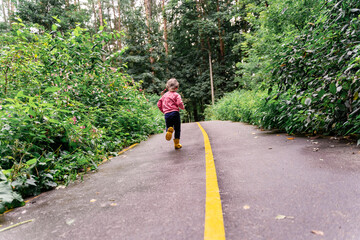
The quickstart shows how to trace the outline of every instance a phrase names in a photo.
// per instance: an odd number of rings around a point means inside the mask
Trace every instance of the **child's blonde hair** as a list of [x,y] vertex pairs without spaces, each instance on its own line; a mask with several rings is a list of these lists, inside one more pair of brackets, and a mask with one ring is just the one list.
[[175,91],[178,87],[179,89],[179,82],[174,78],[172,78],[168,80],[166,86],[166,88],[170,91]]

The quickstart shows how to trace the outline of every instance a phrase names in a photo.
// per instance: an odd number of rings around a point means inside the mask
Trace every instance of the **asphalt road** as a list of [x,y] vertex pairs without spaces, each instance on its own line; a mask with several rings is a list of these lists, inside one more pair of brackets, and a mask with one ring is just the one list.
[[[354,145],[334,139],[311,139],[304,137],[295,137],[258,130],[253,126],[237,123],[213,121],[200,123],[209,135],[215,163],[222,204],[226,239],[250,240],[343,239],[360,240],[360,149]],[[12,211],[0,218],[0,229],[28,220],[32,221],[0,233],[0,240],[76,239],[204,239],[204,227],[206,194],[205,157],[203,136],[197,123],[182,124],[182,150],[174,150],[172,142],[165,141],[164,134],[151,136],[149,140],[141,143],[134,148],[100,166],[98,172],[85,175],[84,181],[72,184],[66,188],[62,188],[44,193],[28,202],[26,206]]]

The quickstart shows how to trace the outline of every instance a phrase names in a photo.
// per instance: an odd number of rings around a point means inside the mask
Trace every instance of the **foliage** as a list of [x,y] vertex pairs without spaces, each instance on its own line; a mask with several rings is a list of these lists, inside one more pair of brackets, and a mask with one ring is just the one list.
[[262,121],[264,106],[266,102],[267,93],[263,91],[251,91],[241,90],[226,94],[222,99],[218,100],[214,106],[208,106],[205,111],[206,120],[225,120],[246,122],[252,124],[261,125]]
[[169,11],[168,18],[171,25],[171,32],[169,32],[169,41],[173,47],[172,48],[169,57],[169,71],[180,81],[180,89],[183,93],[191,119],[196,121],[204,118],[203,113],[205,106],[211,102],[210,74],[209,57],[211,57],[213,80],[214,84],[215,98],[219,98],[226,92],[234,90],[237,86],[234,80],[234,71],[235,63],[240,57],[240,53],[231,51],[233,47],[236,43],[235,34],[240,31],[242,22],[238,21],[231,22],[230,20],[237,10],[235,6],[227,1],[194,1],[172,0],[168,6]]
[[360,31],[360,3],[355,1],[325,1],[319,16],[313,17],[303,29],[301,34],[296,37],[293,41],[285,43],[274,56],[273,67],[273,80],[271,84],[279,86],[279,91],[275,94],[278,101],[280,114],[268,126],[272,126],[281,119],[286,119],[289,131],[311,131],[344,134],[360,134],[360,102],[358,98],[360,87],[358,79],[360,75],[359,67]]
[[[83,24],[90,19],[85,9],[78,9],[78,6],[73,4],[68,3],[64,0],[42,0],[41,2],[26,0],[20,0],[18,6],[14,16],[19,18],[23,20],[24,22],[34,24],[38,24],[45,27],[45,29],[50,30],[53,24],[58,24],[61,30],[64,31],[75,28],[77,24],[81,23]],[[60,19],[61,23],[57,23],[56,19]]]
[[0,165],[3,169],[13,188],[24,196],[36,194],[56,186],[56,182],[66,183],[75,178],[79,172],[97,168],[97,164],[109,154],[116,155],[116,152],[129,144],[143,140],[150,134],[157,132],[162,128],[162,116],[155,106],[149,102],[139,84],[135,82],[120,68],[111,68],[112,59],[122,52],[109,54],[103,50],[103,46],[118,35],[99,30],[98,34],[92,35],[85,29],[78,27],[63,34],[57,31],[57,26],[53,24],[51,33],[38,31],[33,31],[34,27],[29,28],[20,22],[14,25],[14,29],[0,39],[0,43],[3,47],[0,53],[0,83],[1,87],[0,98]]
[[[166,80],[166,57],[163,44],[162,31],[160,31],[159,23],[154,20],[150,20],[149,27],[146,24],[147,19],[141,14],[141,8],[135,8],[128,11],[124,24],[128,29],[124,41],[127,46],[125,53],[118,59],[126,64],[128,68],[127,72],[138,82],[142,81],[142,86],[146,92],[153,94],[159,94],[164,87]],[[160,14],[161,12],[156,13]]]
[[355,1],[306,1],[285,1],[274,0],[265,2],[264,1],[252,2],[242,1],[238,4],[244,4],[247,12],[247,19],[251,30],[242,34],[245,40],[239,44],[246,54],[246,58],[237,63],[238,70],[236,79],[242,87],[247,89],[268,88],[271,94],[264,108],[264,115],[261,125],[270,128],[279,128],[291,132],[329,133],[336,134],[359,134],[360,129],[359,120],[360,113],[358,96],[359,92],[359,12],[360,4]]
[[24,202],[21,196],[17,193],[13,191],[10,184],[7,180],[3,173],[0,170],[0,214],[3,214],[6,210],[24,205]]
[[[244,19],[246,15],[243,7],[229,1],[212,1],[208,0],[200,1],[174,0],[168,1],[145,1],[143,5],[130,0],[115,1],[105,0],[97,1],[93,0],[71,3],[63,0],[41,1],[22,0],[15,4],[15,17],[19,17],[27,23],[37,23],[49,31],[57,23],[57,31],[65,32],[65,30],[75,28],[77,22],[88,27],[90,33],[97,33],[99,26],[102,22],[108,22],[109,28],[101,31],[115,30],[119,34],[125,33],[125,36],[110,39],[104,47],[104,50],[114,53],[121,49],[125,53],[112,58],[113,66],[122,67],[125,63],[129,75],[137,82],[142,82],[142,87],[147,93],[158,94],[163,90],[166,80],[172,77],[177,78],[181,84],[180,88],[191,120],[199,120],[203,118],[203,111],[205,107],[211,100],[209,55],[212,60],[212,73],[214,82],[215,98],[219,98],[226,92],[234,90],[237,86],[241,85],[241,81],[234,81],[235,63],[241,59],[243,52],[242,48],[233,49],[243,38],[239,33],[248,29],[248,23]],[[151,4],[151,14],[146,14],[145,6],[147,2]],[[11,22],[7,21],[5,25],[9,26]],[[13,12],[8,8],[9,13]],[[61,20],[60,24],[57,19]]]

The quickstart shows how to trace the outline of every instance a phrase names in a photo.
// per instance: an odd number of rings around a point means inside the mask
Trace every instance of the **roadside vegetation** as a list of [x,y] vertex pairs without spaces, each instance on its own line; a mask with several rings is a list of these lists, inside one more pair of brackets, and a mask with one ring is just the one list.
[[116,54],[104,55],[103,47],[107,41],[118,36],[101,31],[93,35],[79,26],[64,33],[57,32],[57,26],[53,25],[51,33],[38,26],[26,26],[20,20],[13,24],[13,30],[1,36],[0,69],[1,84],[0,97],[0,164],[2,171],[0,171],[0,214],[9,208],[23,204],[22,197],[32,196],[53,188],[60,184],[66,184],[75,179],[83,172],[96,169],[98,164],[110,155],[114,155],[123,148],[133,143],[146,139],[148,135],[159,132],[162,127],[162,116],[155,106],[151,104],[137,82],[133,81],[130,76],[124,73],[122,67],[112,68],[111,61]]
[[222,98],[216,102],[216,104],[205,109],[206,120],[228,120],[236,122],[245,122],[257,125],[261,125],[264,112],[264,107],[268,94],[264,91],[251,91],[242,90],[240,91],[235,91],[227,94]]
[[[247,18],[253,29],[245,34],[246,41],[242,42],[241,47],[247,52],[247,58],[237,64],[238,70],[238,80],[245,90],[235,92],[226,96],[218,101],[215,106],[209,106],[206,112],[206,119],[216,119],[248,122],[269,129],[281,129],[291,133],[302,133],[348,135],[360,136],[360,101],[359,97],[360,87],[360,1],[295,1],[287,2],[274,0],[266,7],[260,7],[253,4],[246,5],[247,10],[258,14],[248,14]],[[264,92],[268,93],[260,96]]]

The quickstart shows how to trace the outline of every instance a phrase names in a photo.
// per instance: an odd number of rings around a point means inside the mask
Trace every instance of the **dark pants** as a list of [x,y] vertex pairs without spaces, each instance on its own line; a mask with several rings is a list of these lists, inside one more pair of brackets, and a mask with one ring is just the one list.
[[175,139],[180,139],[181,125],[180,114],[178,111],[174,111],[174,112],[167,113],[165,114],[166,130],[170,127],[173,127],[175,131]]

